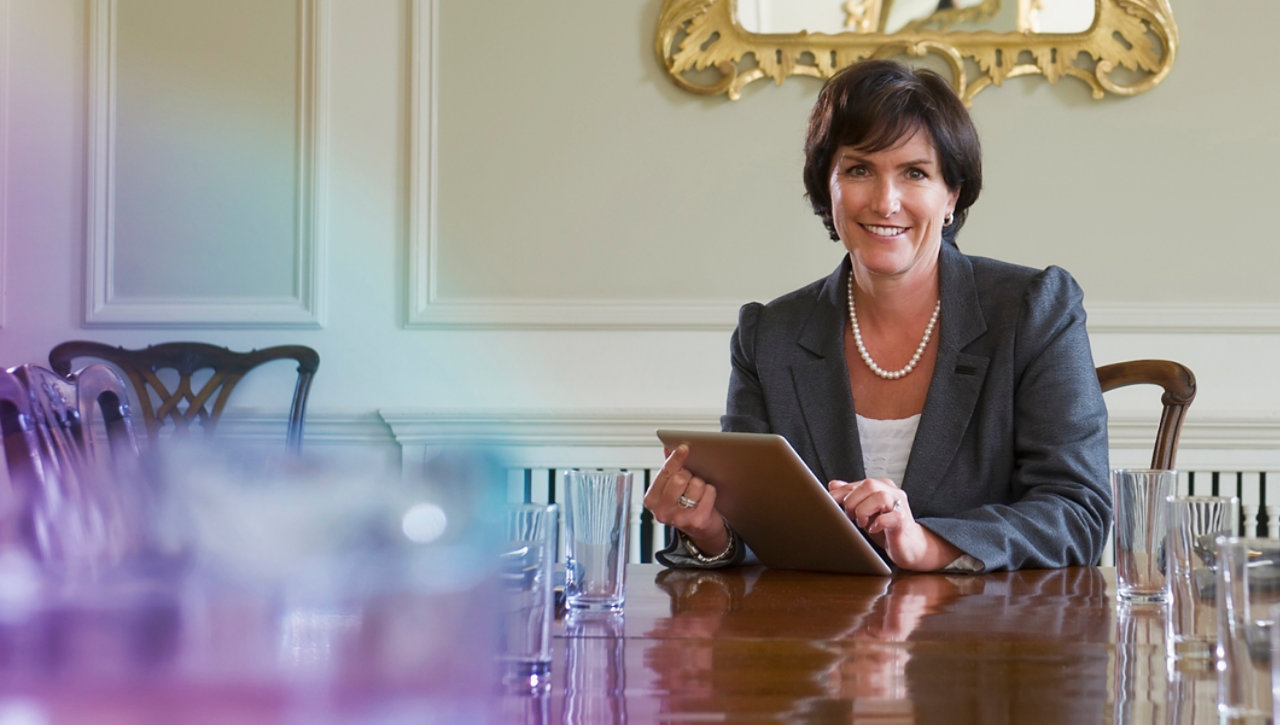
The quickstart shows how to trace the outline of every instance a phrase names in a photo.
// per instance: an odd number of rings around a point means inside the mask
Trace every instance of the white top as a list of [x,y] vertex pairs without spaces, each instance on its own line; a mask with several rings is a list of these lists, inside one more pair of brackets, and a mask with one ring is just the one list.
[[904,419],[875,419],[856,414],[857,425],[866,478],[887,478],[901,488],[912,446],[921,416],[917,414]]
[[[904,419],[875,419],[856,416],[866,478],[884,478],[901,488],[912,446],[921,416],[917,414]],[[962,555],[943,570],[979,572],[983,569],[982,563],[969,555]]]

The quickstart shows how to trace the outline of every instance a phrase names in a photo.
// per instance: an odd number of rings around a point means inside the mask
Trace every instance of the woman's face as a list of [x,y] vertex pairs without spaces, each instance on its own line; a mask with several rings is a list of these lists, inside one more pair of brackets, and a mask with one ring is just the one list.
[[872,152],[862,151],[852,146],[840,146],[835,150],[829,176],[833,222],[838,235],[849,253],[859,280],[866,280],[868,276],[908,280],[932,274],[936,264],[945,217],[954,211],[959,190],[949,190],[943,180],[938,154],[927,131],[918,130],[890,148]]

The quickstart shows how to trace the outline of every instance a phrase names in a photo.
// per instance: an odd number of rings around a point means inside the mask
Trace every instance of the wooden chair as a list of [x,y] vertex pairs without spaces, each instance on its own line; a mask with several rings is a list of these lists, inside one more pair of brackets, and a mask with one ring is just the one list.
[[[193,422],[197,422],[206,435],[211,435],[234,388],[248,371],[271,361],[289,359],[298,361],[297,379],[290,409],[287,432],[287,447],[293,451],[300,451],[306,402],[312,380],[318,368],[320,355],[314,350],[302,345],[283,345],[243,353],[200,342],[170,342],[133,350],[89,341],[68,341],[55,346],[49,354],[49,362],[54,371],[66,375],[70,373],[73,361],[79,358],[95,358],[108,361],[123,370],[134,388],[149,438],[154,441],[164,426],[171,425],[176,433],[185,433]],[[211,370],[211,375],[198,390],[193,390],[193,376],[201,370]],[[176,372],[178,382],[171,388],[162,381],[161,374],[165,370]]]
[[1135,360],[1104,365],[1097,368],[1098,379],[1103,392],[1135,384],[1152,384],[1160,386],[1164,390],[1161,400],[1163,407],[1157,431],[1151,466],[1155,469],[1171,469],[1175,467],[1177,451],[1181,430],[1187,410],[1195,398],[1196,390],[1196,380],[1191,370],[1180,363],[1164,360]]
[[132,534],[127,532],[125,502],[136,497],[136,491],[125,490],[140,483],[139,454],[128,409],[126,383],[116,372],[102,364],[91,365],[67,379],[41,366],[20,365],[0,374],[0,428],[4,429],[6,461],[15,502],[5,524],[38,560],[69,560],[118,550]]

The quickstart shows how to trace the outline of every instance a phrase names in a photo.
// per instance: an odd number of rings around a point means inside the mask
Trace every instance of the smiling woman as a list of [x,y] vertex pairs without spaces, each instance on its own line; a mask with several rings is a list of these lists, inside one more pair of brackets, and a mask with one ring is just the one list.
[[[730,345],[732,366],[726,414],[721,421],[724,430],[782,435],[829,490],[833,499],[893,565],[903,569],[984,571],[1092,564],[1100,556],[1111,515],[1107,467],[1106,415],[1087,337],[1081,291],[1069,274],[1055,266],[1041,271],[960,253],[955,238],[982,186],[981,144],[965,106],[941,76],[886,60],[871,60],[838,72],[823,88],[811,112],[805,146],[804,182],[814,212],[848,254],[832,274],[768,303],[743,305]],[[684,467],[690,445],[672,451],[645,499],[655,519],[680,531],[674,542],[656,558],[671,566],[722,566],[751,560],[750,552],[716,509],[716,488]],[[699,502],[691,508],[679,505],[680,496]],[[700,557],[703,551],[726,552],[718,557]]]

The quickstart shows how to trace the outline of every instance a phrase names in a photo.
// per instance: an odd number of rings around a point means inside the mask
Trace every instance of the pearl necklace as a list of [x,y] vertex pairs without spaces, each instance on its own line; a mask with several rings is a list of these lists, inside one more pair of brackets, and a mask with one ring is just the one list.
[[862,360],[873,373],[882,379],[895,380],[905,376],[914,370],[930,340],[939,316],[941,301],[939,297],[920,343],[906,366],[896,371],[886,371],[876,364],[865,347],[856,315],[854,300],[854,277],[851,271],[849,276],[848,289],[848,305],[851,327],[856,347]]

